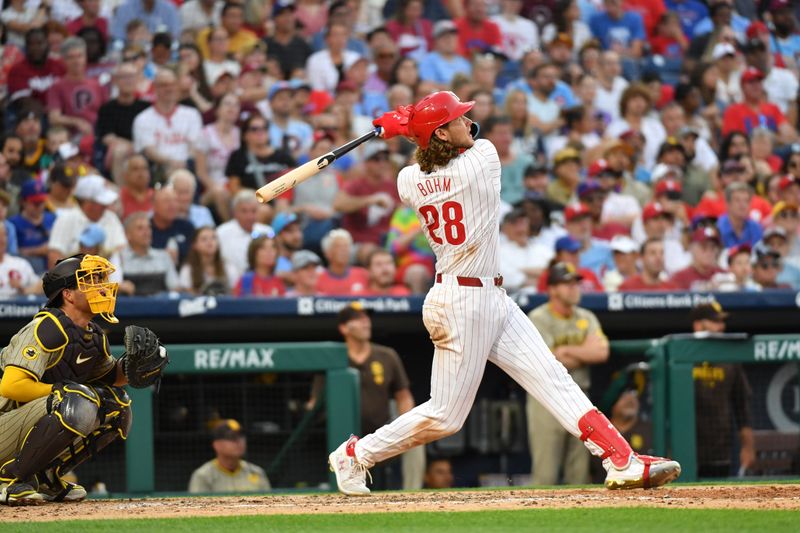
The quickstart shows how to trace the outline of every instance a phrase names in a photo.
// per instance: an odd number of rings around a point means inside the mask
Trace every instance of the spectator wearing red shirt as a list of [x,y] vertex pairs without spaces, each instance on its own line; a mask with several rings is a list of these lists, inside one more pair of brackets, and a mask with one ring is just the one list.
[[471,58],[473,54],[487,52],[494,48],[499,49],[502,43],[502,37],[498,26],[487,17],[486,0],[466,0],[464,16],[455,20],[454,22],[458,31],[459,43],[459,52],[463,57]]
[[722,135],[724,136],[734,131],[743,131],[749,135],[754,128],[761,127],[768,129],[777,135],[780,142],[785,143],[794,142],[797,138],[797,132],[777,106],[765,100],[765,93],[762,83],[765,77],[764,73],[754,67],[748,67],[741,75],[741,86],[743,98],[742,102],[728,105],[723,116]]
[[65,74],[65,68],[62,62],[49,57],[49,49],[46,31],[42,28],[36,28],[28,31],[25,36],[25,58],[13,66],[8,73],[8,88],[9,100],[13,101],[24,98],[33,98],[43,105],[47,103],[47,94],[52,85]]
[[83,10],[83,14],[79,17],[67,22],[66,27],[68,32],[72,35],[76,35],[82,28],[95,28],[100,31],[105,41],[108,42],[108,22],[106,18],[100,16],[101,0],[77,0],[77,2]]
[[385,26],[388,33],[397,45],[402,55],[414,54],[414,57],[421,57],[424,53],[433,50],[433,27],[431,22],[423,17],[424,2],[420,0],[401,0],[396,11],[395,17],[387,22]]
[[634,275],[626,279],[617,289],[621,292],[638,292],[675,290],[679,287],[669,281],[665,268],[664,240],[657,238],[649,238],[641,247],[640,255],[642,268],[640,273]]
[[676,285],[679,289],[695,291],[712,290],[713,286],[712,279],[715,275],[726,272],[718,266],[719,255],[722,249],[722,244],[718,231],[712,227],[698,227],[692,234],[691,238],[690,251],[692,258],[690,265],[684,269],[677,272],[673,275],[670,281]]
[[324,295],[348,295],[361,294],[369,284],[369,274],[364,268],[349,265],[353,246],[353,238],[345,229],[333,229],[323,239],[321,244],[323,253],[328,263],[328,268],[321,272],[317,281],[317,293]]
[[241,296],[282,297],[287,292],[282,280],[275,275],[275,270],[278,252],[275,240],[267,236],[261,236],[252,240],[248,246],[247,255],[249,270],[242,275],[234,289],[234,296]]
[[369,276],[369,281],[368,285],[361,294],[368,296],[407,296],[411,294],[409,288],[402,284],[395,284],[396,272],[396,268],[394,258],[391,253],[383,249],[375,249],[367,258],[367,268]]
[[[693,214],[700,214],[717,218],[721,217],[728,210],[724,192],[726,187],[734,182],[741,182],[746,183],[750,181],[747,167],[739,161],[734,159],[729,159],[723,163],[717,182],[717,189],[707,192],[695,208]],[[764,220],[770,216],[772,208],[771,204],[764,198],[754,194],[750,201],[750,217],[758,222]]]
[[780,200],[791,205],[800,205],[800,180],[794,174],[788,174],[782,177],[781,176],[778,186]]
[[[594,293],[597,292],[601,293],[605,291],[599,280],[591,269],[579,267],[579,253],[582,247],[582,243],[578,240],[568,235],[560,238],[555,243],[555,256],[551,261],[551,266],[560,263],[568,263],[573,265],[578,273],[581,277],[580,282],[582,292]],[[545,270],[541,275],[537,284],[537,292],[546,294],[548,286],[548,270]]]
[[97,80],[86,77],[87,56],[85,43],[82,39],[75,37],[70,37],[62,43],[61,51],[66,67],[66,72],[63,78],[54,84],[49,90],[47,100],[49,112],[49,120],[51,125],[59,125],[69,128],[73,134],[92,135],[100,107],[106,99],[106,93]]
[[660,17],[653,31],[648,30],[648,34],[652,35],[649,40],[652,53],[663,56],[670,59],[682,59],[689,46],[689,42],[683,33],[678,15],[673,12],[664,12]]
[[150,173],[148,161],[142,155],[134,154],[126,159],[123,165],[123,184],[120,188],[119,194],[122,211],[121,219],[125,219],[132,213],[141,211],[150,213],[153,209],[153,200],[154,190],[150,186]]
[[[663,16],[666,12],[663,0],[624,0],[623,6],[626,11],[636,12],[641,16],[647,35],[651,36],[655,34],[659,21],[663,20]],[[676,15],[676,19],[679,23],[679,20]],[[680,31],[680,26],[677,27]]]
[[357,245],[368,244],[380,246],[389,228],[391,216],[400,201],[393,169],[388,159],[389,153],[387,145],[379,140],[367,144],[364,153],[365,161],[362,175],[345,183],[344,187],[340,189],[333,201],[333,209],[343,214],[340,227],[348,231]]

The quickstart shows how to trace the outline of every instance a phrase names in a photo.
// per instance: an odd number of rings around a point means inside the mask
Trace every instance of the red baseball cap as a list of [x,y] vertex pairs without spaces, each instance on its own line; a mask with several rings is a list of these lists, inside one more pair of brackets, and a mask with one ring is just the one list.
[[664,210],[663,206],[658,203],[654,202],[648,204],[643,208],[642,217],[645,222],[653,218],[660,217],[658,216],[673,217],[670,213]]
[[728,263],[737,255],[741,253],[745,253],[749,256],[752,250],[749,244],[741,244],[740,245],[736,245],[728,249],[727,253]]
[[608,163],[605,159],[602,158],[595,161],[589,166],[588,171],[588,176],[592,178],[596,177],[605,172],[606,171],[614,172],[611,170]]
[[691,242],[700,242],[713,241],[721,246],[721,239],[719,233],[716,228],[708,226],[704,227],[699,227],[693,231],[691,238]]
[[590,214],[589,208],[585,204],[581,203],[577,203],[568,205],[565,209],[564,214],[566,222],[569,222],[577,218],[584,216],[589,216]]
[[769,31],[765,23],[761,21],[753,21],[747,28],[746,32],[746,36],[748,40],[752,39],[761,35],[769,33]]
[[765,77],[764,73],[760,70],[754,67],[747,67],[741,76],[741,83],[748,83],[754,81],[763,81]]
[[779,189],[784,190],[792,185],[799,183],[797,179],[793,174],[787,174],[782,177],[779,182]]
[[675,192],[682,193],[682,185],[680,181],[674,179],[668,178],[659,180],[656,184],[655,189],[655,195],[660,195],[665,194],[669,192]]

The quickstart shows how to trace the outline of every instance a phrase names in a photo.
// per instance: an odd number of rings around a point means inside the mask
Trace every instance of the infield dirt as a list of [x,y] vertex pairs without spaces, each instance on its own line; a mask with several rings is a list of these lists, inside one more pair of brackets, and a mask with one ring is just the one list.
[[3,522],[16,521],[46,521],[139,518],[171,518],[243,515],[403,512],[430,511],[463,511],[598,507],[662,507],[696,509],[776,509],[793,510],[800,509],[800,484],[766,485],[678,486],[647,491],[639,490],[614,492],[603,489],[530,489],[403,492],[377,493],[367,497],[357,498],[333,494],[158,498],[114,500],[91,500],[75,504],[50,504],[33,507],[0,507],[0,518]]

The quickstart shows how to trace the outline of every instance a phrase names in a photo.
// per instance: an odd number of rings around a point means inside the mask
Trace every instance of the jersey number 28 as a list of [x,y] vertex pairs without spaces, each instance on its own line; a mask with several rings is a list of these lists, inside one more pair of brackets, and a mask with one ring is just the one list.
[[448,201],[443,203],[439,211],[435,205],[425,205],[419,208],[419,212],[423,216],[428,233],[432,241],[438,244],[444,244],[442,239],[437,232],[443,220],[443,227],[444,239],[448,244],[455,245],[459,245],[464,243],[466,238],[466,231],[463,222],[463,208],[460,203],[452,201]]

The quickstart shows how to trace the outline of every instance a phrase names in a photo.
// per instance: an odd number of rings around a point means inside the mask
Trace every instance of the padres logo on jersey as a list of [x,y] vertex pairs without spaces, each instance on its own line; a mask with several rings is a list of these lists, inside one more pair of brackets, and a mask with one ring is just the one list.
[[39,351],[34,345],[28,345],[23,348],[21,353],[26,359],[30,360],[34,360],[39,355]]
[[373,361],[370,366],[374,381],[376,385],[382,385],[385,379],[384,370],[383,364],[377,361]]

